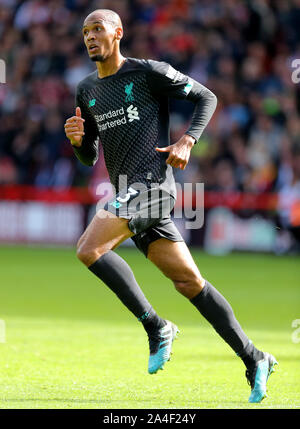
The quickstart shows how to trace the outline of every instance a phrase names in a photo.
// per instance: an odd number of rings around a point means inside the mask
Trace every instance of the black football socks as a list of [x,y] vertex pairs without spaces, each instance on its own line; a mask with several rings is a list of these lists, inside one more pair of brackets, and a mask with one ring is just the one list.
[[160,328],[165,326],[166,322],[158,316],[144,295],[135,278],[131,269],[124,259],[123,259],[116,253],[112,251],[109,251],[101,256],[98,260],[88,267],[90,271],[96,275],[100,279],[116,294],[121,301],[138,319],[143,325],[147,333],[150,334]]
[[263,358],[263,352],[257,350],[244,332],[236,319],[233,311],[230,305],[227,301],[210,283],[206,281],[205,285],[201,292],[195,297],[190,300],[191,302],[205,318],[214,328],[218,334],[222,337],[243,361],[247,368],[251,367],[253,365],[259,360]]

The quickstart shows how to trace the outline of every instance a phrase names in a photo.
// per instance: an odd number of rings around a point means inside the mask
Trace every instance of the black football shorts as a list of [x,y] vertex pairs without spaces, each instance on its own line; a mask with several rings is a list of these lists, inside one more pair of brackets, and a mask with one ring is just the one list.
[[124,218],[129,220],[128,225],[129,229],[135,234],[132,238],[137,248],[147,257],[149,243],[161,238],[165,238],[172,241],[184,241],[182,237],[171,218],[170,214],[175,204],[175,199],[167,192],[157,187],[153,188],[144,188],[138,189],[135,186],[129,187],[121,191],[105,204],[103,208],[119,217]]

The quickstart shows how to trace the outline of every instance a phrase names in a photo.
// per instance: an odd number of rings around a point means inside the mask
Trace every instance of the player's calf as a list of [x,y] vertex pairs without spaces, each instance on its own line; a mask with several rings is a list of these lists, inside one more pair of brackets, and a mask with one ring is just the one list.
[[101,218],[96,216],[78,242],[77,249],[77,256],[88,268],[91,272],[106,284],[117,296],[120,300],[137,319],[142,322],[147,334],[151,336],[165,326],[166,322],[158,316],[145,296],[137,282],[129,265],[116,253],[111,250],[127,238],[132,236],[132,232],[128,229],[126,220],[118,218],[112,214],[103,213]]

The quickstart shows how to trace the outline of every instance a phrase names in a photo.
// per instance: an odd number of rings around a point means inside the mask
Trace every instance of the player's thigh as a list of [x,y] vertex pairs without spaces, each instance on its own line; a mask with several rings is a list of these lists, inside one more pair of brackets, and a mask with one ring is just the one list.
[[101,249],[103,253],[116,247],[122,242],[134,234],[128,229],[128,220],[117,216],[105,210],[101,209],[97,213],[92,220],[79,240],[77,246],[79,251],[84,248]]
[[203,283],[204,281],[185,242],[181,241],[176,242],[163,238],[161,238],[153,242],[149,245],[147,257],[169,278],[174,282],[194,282],[192,281]]

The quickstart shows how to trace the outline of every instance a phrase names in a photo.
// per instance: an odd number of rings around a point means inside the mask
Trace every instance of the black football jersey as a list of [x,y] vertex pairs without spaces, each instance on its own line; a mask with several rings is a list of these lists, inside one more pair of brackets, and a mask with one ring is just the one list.
[[169,153],[160,153],[155,150],[156,147],[165,147],[170,144],[169,131],[169,97],[190,100],[196,104],[190,128],[185,132],[198,140],[216,107],[216,98],[212,92],[202,85],[176,70],[169,64],[152,60],[127,58],[117,73],[100,79],[97,70],[79,83],[76,93],[76,105],[81,108],[82,116],[85,120],[84,125],[85,135],[80,148],[73,147],[76,155],[85,165],[94,165],[98,158],[98,144],[102,145],[106,167],[111,181],[117,192],[122,189],[125,176],[127,186],[138,182],[148,185],[158,183],[160,187],[175,196],[176,190],[171,166],[165,163]]

